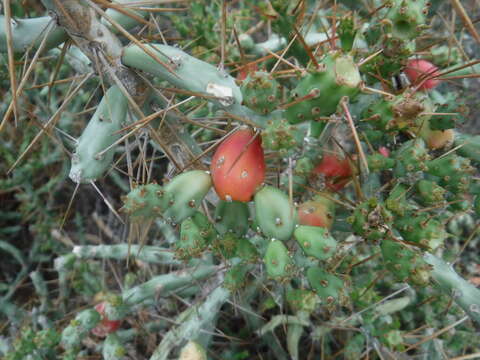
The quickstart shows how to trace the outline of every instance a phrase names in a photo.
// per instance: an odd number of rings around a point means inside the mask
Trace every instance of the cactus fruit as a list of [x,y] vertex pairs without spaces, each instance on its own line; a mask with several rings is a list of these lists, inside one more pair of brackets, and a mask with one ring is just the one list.
[[391,272],[398,281],[407,282],[412,282],[417,285],[424,286],[428,284],[429,278],[429,271],[430,267],[423,259],[420,253],[414,250],[410,249],[398,242],[386,239],[381,242],[381,251],[386,268]]
[[216,237],[216,233],[212,225],[204,214],[198,211],[196,211],[192,216],[182,221],[180,229],[180,239],[175,244],[175,253],[178,258],[184,260],[188,260],[194,257],[199,257],[213,239]]
[[265,164],[263,151],[260,137],[255,135],[252,130],[243,128],[236,131],[222,142],[212,158],[211,167],[212,180],[216,191],[221,200],[232,201],[232,200],[246,202],[250,201],[257,188],[263,183],[265,175]]
[[281,240],[277,240],[270,241],[268,246],[264,257],[264,261],[267,273],[269,277],[277,281],[283,281],[289,278],[293,273],[294,267],[293,261],[289,254],[288,250]]
[[220,200],[217,204],[215,211],[215,229],[221,234],[228,232],[233,232],[236,236],[241,237],[245,235],[249,228],[249,217],[250,215],[248,205],[245,203],[237,201],[228,201]]
[[164,196],[166,196],[168,200],[168,206],[163,215],[166,220],[172,223],[178,223],[193,215],[212,185],[212,181],[209,173],[201,170],[191,170],[178,175],[168,182],[164,187]]
[[96,327],[91,330],[93,334],[99,337],[105,337],[109,334],[115,332],[121,325],[121,320],[111,320],[106,316],[105,312],[106,304],[105,302],[101,302],[95,306],[95,310],[99,313],[101,317],[101,321],[96,326]]
[[320,193],[315,195],[315,196],[312,200],[305,202],[299,206],[298,211],[298,217],[300,225],[316,226],[323,227],[327,229],[331,228],[335,219],[335,203],[331,200],[332,194],[324,193]]
[[353,173],[353,169],[349,159],[347,158],[341,159],[336,155],[325,154],[322,158],[321,162],[314,168],[313,173],[320,176],[324,178],[326,188],[334,191],[338,191],[342,189],[350,180]]
[[286,110],[286,116],[289,122],[293,124],[309,120],[320,121],[322,117],[331,115],[336,112],[340,100],[345,96],[354,97],[359,93],[359,89],[362,82],[358,67],[350,56],[332,52],[326,55],[320,63],[318,68],[306,74],[300,81],[297,86],[292,92],[291,105]]
[[119,132],[124,125],[127,109],[128,101],[117,86],[114,85],[106,92],[89,123],[78,140],[76,146],[74,154],[72,156],[72,162],[69,176],[75,183],[84,183],[96,180],[104,174],[112,164],[114,153],[114,148],[111,148],[103,153],[102,152],[108,148],[120,138]]
[[288,196],[280,190],[272,186],[264,186],[261,190],[256,193],[254,197],[256,217],[257,222],[264,235],[271,239],[288,240],[292,236],[296,222],[296,212],[294,208],[290,203]]
[[407,76],[409,80],[414,86],[418,86],[418,90],[430,90],[434,88],[440,84],[440,80],[434,78],[440,75],[437,67],[428,61],[421,59],[412,59],[408,61],[408,62],[404,71]]
[[243,103],[248,107],[258,113],[263,114],[268,114],[279,106],[279,88],[280,86],[273,76],[265,72],[258,71],[249,74],[247,78],[243,82],[240,89],[241,89],[243,97]]
[[337,242],[324,227],[300,225],[294,230],[294,237],[307,256],[311,256],[321,260],[327,260],[335,254],[337,247]]
[[319,267],[310,267],[307,271],[307,278],[311,287],[320,298],[320,299],[328,304],[332,304],[339,300],[342,294],[344,287],[344,282],[338,277],[332,274],[327,272],[323,269]]

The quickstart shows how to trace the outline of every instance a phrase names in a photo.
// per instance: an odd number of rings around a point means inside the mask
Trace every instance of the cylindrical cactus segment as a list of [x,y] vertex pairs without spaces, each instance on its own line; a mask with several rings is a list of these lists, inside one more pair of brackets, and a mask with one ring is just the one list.
[[342,290],[344,287],[344,282],[338,277],[332,274],[327,272],[323,269],[319,267],[310,267],[307,271],[307,278],[311,287],[320,298],[320,299],[328,304],[332,304],[340,298]]
[[281,241],[277,240],[273,240],[268,245],[264,259],[266,270],[269,277],[279,281],[285,280],[291,276],[293,272],[293,261],[288,252],[288,250],[285,245]]
[[63,330],[61,338],[61,342],[63,346],[67,349],[75,348],[80,345],[82,340],[88,335],[89,331],[93,329],[101,321],[101,317],[99,313],[94,309],[87,309],[77,314],[74,320]]
[[111,145],[122,136],[118,133],[123,127],[125,120],[128,102],[118,87],[114,85],[106,92],[93,116],[77,142],[74,154],[72,156],[72,162],[69,177],[76,183],[85,183],[99,179],[111,165],[113,158],[115,149],[111,148],[104,152]]
[[429,280],[429,273],[430,267],[423,259],[421,255],[413,250],[412,250],[397,242],[387,239],[386,239],[381,242],[381,250],[385,265],[385,266],[394,276],[398,281],[405,282],[410,282],[416,285],[423,286],[427,285]]
[[443,224],[435,218],[431,218],[428,214],[421,214],[416,216],[408,216],[395,219],[395,227],[406,241],[416,244],[418,244],[424,248],[435,250],[437,248],[442,245],[447,236],[447,233]]
[[264,235],[271,239],[288,240],[292,236],[296,222],[296,212],[289,200],[288,196],[280,190],[272,186],[266,186],[257,192],[254,199],[255,205],[255,210],[257,222]]
[[212,181],[209,173],[201,170],[192,170],[176,176],[164,186],[165,196],[167,196],[168,202],[168,207],[164,212],[164,218],[168,221],[174,223],[180,222],[193,215],[212,185]]
[[476,163],[480,163],[480,135],[473,136],[466,134],[458,134],[455,138],[455,146],[460,146],[457,151],[458,154],[471,160]]
[[422,179],[416,183],[416,188],[417,192],[416,192],[419,198],[421,203],[426,206],[437,205],[445,201],[445,197],[446,191],[445,189],[434,182],[429,180]]
[[238,264],[233,266],[226,272],[223,284],[224,287],[230,291],[236,291],[242,288],[246,283],[246,279],[249,268],[243,264]]
[[209,244],[215,237],[216,233],[212,225],[204,214],[196,210],[195,213],[190,217],[182,221],[180,229],[180,239],[175,244],[175,254],[179,259],[188,260],[194,257],[199,257]]
[[234,233],[236,236],[241,237],[245,235],[249,228],[249,209],[247,203],[236,201],[230,201],[220,200],[217,205],[215,211],[215,227],[220,234],[223,234],[229,231]]
[[280,157],[286,157],[298,149],[299,144],[303,143],[304,133],[295,126],[290,124],[287,120],[279,118],[275,118],[267,121],[267,126],[262,132],[262,146],[267,150],[277,151]]
[[132,218],[143,218],[143,219],[155,217],[161,215],[168,205],[168,200],[162,187],[155,183],[137,186],[132,190],[123,198],[124,204],[121,210],[127,213]]
[[413,40],[421,31],[425,26],[426,16],[428,12],[428,3],[424,0],[417,0],[413,1],[409,0],[388,0],[385,4],[389,9],[386,15],[386,20],[390,21],[393,36],[405,40]]
[[471,165],[469,159],[458,156],[454,154],[449,155],[444,157],[440,157],[428,162],[428,168],[427,172],[432,175],[440,177],[440,185],[445,187],[448,190],[456,194],[465,192],[468,190],[474,169]]
[[290,123],[294,124],[308,120],[321,120],[321,117],[328,116],[336,112],[339,102],[344,96],[353,97],[359,93],[360,86],[362,82],[358,67],[350,56],[332,52],[326,55],[319,65],[318,69],[314,70],[303,77],[293,91],[291,101],[293,104],[286,109],[286,115],[287,119]]
[[321,227],[300,225],[295,229],[294,236],[298,243],[305,253],[306,255],[314,257],[321,260],[327,260],[335,254],[337,247],[337,242],[330,234],[327,229]]
[[381,171],[391,169],[395,166],[395,159],[389,157],[385,157],[385,156],[379,153],[375,153],[370,155],[369,156],[368,154],[367,159],[369,170],[374,171]]
[[258,71],[248,75],[246,79],[243,82],[240,88],[243,96],[243,103],[248,107],[258,113],[263,114],[267,114],[276,109],[279,104],[280,95],[279,92],[279,84],[273,77],[271,74],[262,71]]

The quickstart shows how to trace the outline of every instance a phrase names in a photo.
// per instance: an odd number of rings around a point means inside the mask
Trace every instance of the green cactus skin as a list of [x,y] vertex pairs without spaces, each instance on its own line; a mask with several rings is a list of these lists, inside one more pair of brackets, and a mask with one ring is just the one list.
[[[139,23],[136,19],[131,17],[112,8],[109,8],[105,11],[108,17],[109,17],[120,25],[125,29],[128,30],[138,25]],[[127,7],[123,7],[124,11],[127,11],[128,14],[131,14],[141,18],[145,18],[150,13],[147,11],[135,11]],[[138,6],[142,5],[143,0],[115,0],[114,3],[119,4],[127,4],[134,5],[136,1],[139,3]],[[106,25],[110,27],[113,32],[118,32],[118,29],[110,24],[110,23],[106,18],[102,18],[102,22]],[[156,5],[152,5],[152,7]]]
[[280,190],[272,186],[264,186],[261,190],[256,193],[254,199],[256,216],[257,222],[264,235],[272,239],[287,240],[292,236],[296,222],[296,211],[290,203],[288,196]]
[[476,163],[480,163],[480,135],[473,136],[466,134],[456,134],[454,146],[461,146],[457,151],[458,154],[462,156],[471,160]]
[[116,333],[110,333],[106,338],[103,344],[103,348],[102,353],[104,360],[120,360],[125,359],[126,351],[122,344],[121,340]]
[[327,260],[335,254],[337,247],[337,242],[330,234],[327,229],[316,226],[299,225],[294,232],[294,236],[306,255],[314,257],[321,260]]
[[209,173],[201,170],[192,170],[176,176],[164,186],[165,195],[168,199],[168,207],[164,212],[163,216],[169,223],[179,223],[188,217],[193,215],[212,185],[212,181]]
[[455,194],[464,193],[468,191],[474,169],[471,165],[469,159],[458,156],[454,154],[450,154],[450,155],[432,160],[427,164],[428,168],[427,173],[440,177],[440,185]]
[[266,127],[262,132],[262,145],[265,150],[277,151],[280,157],[287,157],[293,154],[297,150],[299,145],[303,142],[304,133],[294,125],[290,125],[287,120],[275,118],[267,121]]
[[338,277],[325,271],[325,270],[319,267],[310,267],[307,271],[307,278],[311,287],[320,298],[321,300],[326,302],[326,304],[332,304],[339,300],[344,286],[344,282]]
[[145,219],[160,216],[167,207],[168,205],[168,199],[163,188],[159,185],[155,183],[143,185],[134,187],[126,196],[122,198],[124,205],[121,210],[128,214],[133,219]]
[[310,290],[304,289],[291,289],[287,291],[286,298],[287,302],[294,313],[301,311],[308,312],[306,313],[311,313],[316,309],[320,299],[316,293]]
[[347,96],[353,98],[359,93],[359,89],[362,82],[358,68],[350,56],[332,52],[326,55],[320,64],[320,68],[310,72],[301,79],[297,86],[292,92],[292,97],[291,101],[307,96],[311,96],[311,98],[301,101],[287,108],[285,113],[288,121],[293,124],[309,120],[321,120],[321,117],[328,116],[336,112],[338,104],[343,97]]
[[293,272],[293,262],[289,254],[288,250],[281,240],[272,240],[268,245],[264,259],[266,270],[269,277],[277,281],[283,281],[287,279],[292,276]]
[[429,180],[422,179],[415,184],[416,192],[418,196],[420,201],[423,205],[428,206],[437,205],[445,201],[445,197],[446,191],[445,189],[434,182]]
[[412,206],[408,202],[406,196],[408,192],[408,187],[404,185],[399,183],[392,189],[390,193],[388,198],[386,199],[385,204],[386,208],[395,214],[399,216],[405,216],[406,212],[412,209]]
[[385,19],[389,21],[388,25],[391,29],[392,35],[397,38],[404,40],[413,40],[418,36],[425,27],[426,16],[428,12],[428,3],[424,0],[417,0],[413,1],[405,0],[390,0],[386,2],[386,7],[389,8]]
[[87,309],[77,314],[74,320],[63,330],[61,340],[62,345],[67,349],[70,349],[78,347],[83,339],[88,335],[89,331],[93,329],[100,322],[101,318],[100,314],[96,310],[92,309]]
[[[65,41],[68,37],[63,28],[55,24],[50,16],[36,18],[22,19],[15,18],[12,22],[11,31],[12,29],[12,39],[13,51],[17,53],[23,53],[32,46],[35,50],[39,46],[43,38],[43,35],[47,29],[49,24],[54,28],[49,34],[44,47],[44,52],[55,47]],[[6,53],[8,48],[5,29],[6,29],[6,17],[0,14],[0,53]]]
[[442,245],[447,236],[444,225],[436,219],[430,217],[426,214],[415,215],[414,213],[409,216],[395,219],[395,227],[406,241],[422,246],[422,247],[434,250],[435,249]]
[[472,284],[462,278],[456,273],[451,265],[446,263],[439,258],[431,254],[427,253],[424,256],[425,261],[432,266],[431,276],[442,291],[453,299],[473,320],[480,324],[480,290],[478,289]]
[[243,104],[260,114],[268,114],[278,107],[280,98],[279,89],[280,86],[273,76],[263,71],[258,71],[252,74],[249,74],[240,87],[243,97]]
[[394,276],[398,281],[412,283],[419,286],[424,286],[428,284],[429,280],[429,273],[430,267],[423,259],[420,253],[410,249],[399,243],[388,239],[382,241],[380,246],[385,266]]
[[367,156],[368,167],[370,171],[381,171],[391,169],[395,166],[396,162],[396,160],[392,158],[386,157],[383,155],[379,153],[375,153]]
[[224,234],[229,231],[234,233],[236,236],[241,237],[245,235],[249,228],[249,217],[250,215],[247,203],[236,201],[229,201],[220,200],[217,205],[215,211],[215,228],[220,234]]
[[395,169],[395,174],[399,176],[403,176],[410,173],[421,171],[427,171],[428,167],[427,162],[431,159],[427,151],[425,143],[422,139],[416,139],[405,142],[401,147],[394,155],[397,161]]
[[394,218],[391,212],[387,209],[383,203],[379,203],[375,197],[357,205],[352,215],[347,220],[352,226],[353,231],[357,234],[371,241],[378,241],[386,236],[388,227],[392,224]]
[[115,149],[113,147],[99,156],[98,154],[113,144],[122,135],[117,133],[122,129],[125,121],[128,102],[118,87],[114,85],[106,92],[93,116],[77,142],[74,154],[72,156],[72,162],[69,177],[76,183],[86,183],[97,179],[102,176],[112,163]]
[[245,237],[238,238],[235,255],[243,261],[249,263],[256,263],[259,259],[259,254],[256,247],[250,242],[250,240]]
[[218,236],[213,240],[212,245],[212,249],[214,254],[224,259],[229,259],[233,258],[236,254],[238,244],[240,240],[234,233],[229,232]]
[[243,288],[246,284],[246,278],[249,270],[250,269],[243,264],[238,264],[233,266],[226,272],[223,285],[226,289],[232,292],[237,291]]
[[180,239],[175,244],[175,253],[178,258],[184,260],[189,260],[194,257],[199,257],[207,247],[212,240],[216,237],[216,233],[212,225],[204,214],[198,211],[196,211],[192,216],[182,221],[180,228]]

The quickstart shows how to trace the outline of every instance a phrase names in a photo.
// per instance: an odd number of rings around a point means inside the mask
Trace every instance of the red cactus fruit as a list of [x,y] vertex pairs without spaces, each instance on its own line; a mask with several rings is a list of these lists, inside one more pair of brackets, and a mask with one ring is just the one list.
[[230,201],[234,200],[244,202],[250,201],[257,188],[263,183],[265,176],[265,163],[263,150],[261,144],[261,136],[256,136],[251,129],[240,129],[224,140],[217,149],[212,159],[211,165],[210,169],[214,187],[219,197],[223,200]]
[[238,80],[244,80],[248,75],[253,73],[257,71],[258,70],[258,66],[257,63],[248,63],[240,68],[238,71],[236,78]]
[[325,228],[330,229],[334,221],[335,211],[335,203],[330,199],[331,195],[330,194],[328,198],[319,193],[311,200],[304,203],[299,206],[298,211],[298,220],[300,225],[316,226]]
[[101,302],[95,306],[95,310],[101,315],[101,321],[96,327],[91,330],[93,334],[99,337],[105,337],[109,334],[116,331],[121,325],[121,320],[109,320],[105,315],[105,308],[106,302]]
[[342,189],[349,181],[352,175],[352,168],[348,159],[347,158],[343,159],[343,160],[334,155],[325,154],[320,162],[313,171],[314,174],[323,175],[325,178],[325,184],[327,188],[333,191],[338,191]]
[[387,158],[390,156],[390,152],[389,149],[383,146],[378,149],[378,150],[380,154]]
[[431,78],[440,75],[438,68],[427,60],[419,59],[412,59],[408,61],[408,62],[406,67],[404,71],[409,80],[412,84],[419,85],[418,90],[427,90],[432,89],[440,84],[440,80]]

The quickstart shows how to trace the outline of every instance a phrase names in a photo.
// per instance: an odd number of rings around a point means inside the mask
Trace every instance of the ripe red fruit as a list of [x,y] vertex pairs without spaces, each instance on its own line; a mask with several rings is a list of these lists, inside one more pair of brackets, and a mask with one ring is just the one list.
[[256,136],[251,129],[240,129],[224,140],[217,149],[212,159],[211,165],[210,169],[214,187],[219,197],[223,200],[231,201],[232,200],[246,202],[250,201],[257,188],[263,183],[265,176],[265,163],[263,150],[261,144],[261,136]]
[[93,334],[99,337],[105,337],[109,334],[116,331],[121,325],[121,320],[109,320],[105,315],[105,301],[96,305],[95,309],[101,316],[101,321],[92,331]]
[[390,156],[390,152],[389,149],[383,146],[378,149],[378,150],[380,154],[387,158]]
[[338,191],[342,189],[349,181],[352,174],[352,168],[348,159],[340,159],[334,155],[325,154],[322,159],[322,160],[313,171],[314,174],[323,175],[325,178],[325,184],[327,188],[334,191]]
[[[441,80],[430,78],[435,76],[439,76],[440,74],[437,67],[428,61],[421,59],[412,59],[408,61],[408,62],[406,67],[404,71],[409,80],[412,84],[419,85],[418,90],[427,90],[432,89],[437,86]],[[428,80],[424,80],[428,78]]]
[[318,194],[311,200],[304,203],[299,206],[298,211],[298,220],[300,225],[316,226],[325,228],[330,229],[334,221],[335,211],[335,203],[328,198],[322,195],[323,194]]
[[238,80],[244,80],[248,75],[253,73],[257,71],[258,70],[258,66],[257,63],[248,63],[240,68],[238,71],[236,78]]

